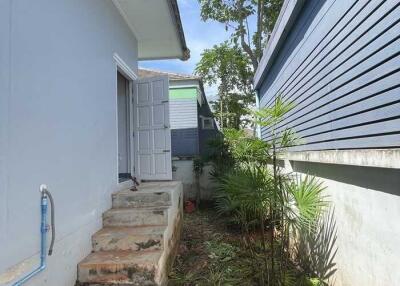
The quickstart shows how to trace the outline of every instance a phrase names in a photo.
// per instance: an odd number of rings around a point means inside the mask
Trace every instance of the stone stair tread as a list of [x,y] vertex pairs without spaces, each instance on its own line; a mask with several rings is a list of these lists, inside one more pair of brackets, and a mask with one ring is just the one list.
[[163,193],[167,192],[169,193],[174,189],[181,183],[177,181],[170,181],[168,182],[164,181],[162,182],[144,182],[139,185],[137,191],[131,191],[130,188],[123,189],[113,193],[112,195],[122,194],[126,194],[133,195],[147,193]]
[[113,233],[124,233],[128,235],[148,235],[153,234],[157,235],[158,234],[162,235],[166,229],[166,225],[161,225],[159,226],[108,226],[101,229],[94,234],[95,236],[98,235],[105,235]]
[[77,286],[153,286],[167,285],[168,277],[168,272],[175,256],[180,233],[182,218],[182,182],[143,182],[136,193],[126,189],[112,194],[112,208],[103,213],[103,227],[92,236],[92,252],[78,264]]
[[119,195],[119,194],[133,196],[145,194],[164,193],[169,193],[169,191],[167,190],[161,190],[153,188],[143,188],[136,191],[132,191],[129,189],[125,189],[112,193],[112,196]]
[[181,183],[180,181],[154,181],[152,182],[142,182],[139,187],[138,190],[139,191],[143,190],[147,190],[151,189],[161,191],[167,190],[169,191],[174,189],[178,187]]
[[111,226],[101,229],[92,236],[92,241],[93,251],[112,251],[116,250],[135,251],[147,251],[163,249],[163,239],[166,226],[150,226],[142,227]]
[[155,285],[154,280],[159,268],[159,262],[162,255],[162,251],[158,250],[156,251],[142,252],[120,251],[113,251],[95,252],[90,254],[82,261],[78,265],[78,281],[84,285],[122,285]]
[[113,207],[109,210],[117,209],[118,211],[119,209],[124,210],[151,210],[155,209],[155,210],[159,209],[162,210],[169,209],[167,208],[171,205],[163,204],[162,205],[154,206],[139,206],[123,206]]
[[103,227],[116,226],[127,226],[131,227],[138,226],[144,226],[167,225],[168,221],[167,216],[169,207],[163,207],[134,208],[114,208],[110,209],[103,213]]
[[171,196],[169,192],[142,192],[138,191],[133,193],[121,192],[113,194],[112,199],[112,208],[138,208],[159,207],[166,207],[171,205]]
[[150,206],[152,207],[146,206],[148,207],[134,207],[136,208],[128,207],[124,207],[112,208],[106,211],[105,213],[114,212],[126,212],[149,211],[156,211],[158,210],[163,211],[168,209],[170,207],[168,206]]
[[90,254],[83,260],[79,263],[79,267],[102,266],[128,265],[136,265],[144,269],[152,270],[156,267],[160,258],[162,254],[162,250],[158,250],[154,251],[141,252],[121,251],[111,251],[93,252]]

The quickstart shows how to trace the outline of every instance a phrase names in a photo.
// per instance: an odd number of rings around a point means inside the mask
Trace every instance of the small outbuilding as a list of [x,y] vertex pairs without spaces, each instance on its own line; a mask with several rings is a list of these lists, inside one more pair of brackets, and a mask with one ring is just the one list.
[[[210,151],[209,141],[215,138],[220,133],[207,99],[201,77],[191,75],[140,68],[139,71],[139,76],[145,78],[159,76],[168,76],[169,80],[169,99],[171,134],[172,162],[173,166],[173,178],[183,182],[185,199],[194,199],[196,195],[197,190],[195,174],[193,172],[193,159],[199,157],[206,158]],[[202,199],[210,199],[212,186],[209,177],[210,167],[206,165],[200,179],[200,186],[202,195]]]

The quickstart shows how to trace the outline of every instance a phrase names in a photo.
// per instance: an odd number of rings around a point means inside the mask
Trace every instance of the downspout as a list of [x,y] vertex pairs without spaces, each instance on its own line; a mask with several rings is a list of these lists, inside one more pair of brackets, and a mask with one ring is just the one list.
[[51,245],[48,253],[49,257],[52,253],[54,242],[55,236],[54,213],[54,202],[52,197],[50,193],[47,189],[47,185],[40,185],[41,201],[41,224],[40,228],[41,232],[41,242],[40,259],[40,263],[39,267],[34,270],[13,284],[13,286],[19,286],[23,284],[41,272],[46,269],[47,263],[46,265],[47,252],[46,254],[47,246],[47,240],[46,236],[49,229],[47,223],[48,199],[49,198],[51,205],[51,218],[52,238]]

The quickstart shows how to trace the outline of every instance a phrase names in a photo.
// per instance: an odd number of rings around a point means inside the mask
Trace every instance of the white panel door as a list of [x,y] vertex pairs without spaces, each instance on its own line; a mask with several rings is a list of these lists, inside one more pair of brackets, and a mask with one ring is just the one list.
[[171,143],[171,134],[169,120],[169,86],[168,77],[154,77],[150,78],[139,79],[135,82],[134,105],[134,116],[133,120],[135,143],[135,160],[136,176],[141,180],[172,180]]

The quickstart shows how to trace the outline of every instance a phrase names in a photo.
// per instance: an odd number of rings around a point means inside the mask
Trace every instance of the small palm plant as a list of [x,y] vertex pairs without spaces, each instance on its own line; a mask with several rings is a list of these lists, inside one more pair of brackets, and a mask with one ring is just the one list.
[[[297,145],[299,140],[291,128],[277,128],[277,124],[282,121],[285,115],[293,109],[294,105],[283,101],[281,96],[277,96],[273,106],[254,112],[254,122],[269,131],[268,141],[264,141],[258,138],[246,136],[244,132],[240,130],[224,129],[224,140],[227,152],[232,159],[229,171],[224,172],[218,179],[219,186],[216,201],[217,210],[221,213],[232,215],[241,226],[245,234],[249,237],[249,229],[255,227],[261,229],[262,246],[265,256],[265,266],[267,274],[263,283],[267,285],[288,285],[294,275],[286,270],[290,259],[290,238],[302,235],[306,229],[309,234],[318,232],[318,223],[327,206],[327,198],[323,195],[324,187],[320,182],[311,176],[307,176],[298,182],[294,180],[292,175],[285,173],[278,163],[289,147]],[[268,239],[264,232],[268,229]]]

